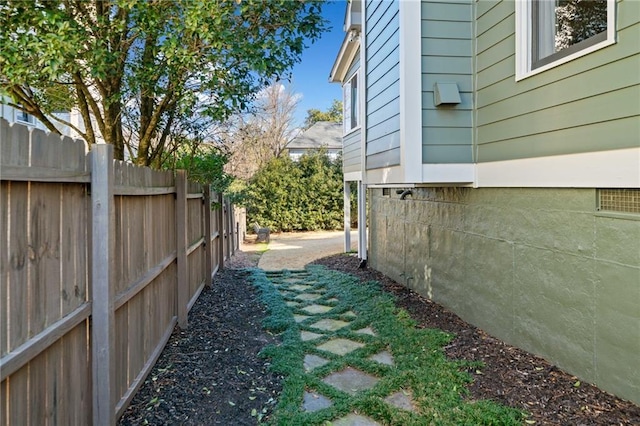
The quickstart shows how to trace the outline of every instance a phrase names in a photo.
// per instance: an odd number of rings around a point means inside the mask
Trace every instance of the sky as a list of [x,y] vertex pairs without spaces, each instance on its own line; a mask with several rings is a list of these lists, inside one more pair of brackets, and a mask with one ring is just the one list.
[[304,121],[308,109],[315,108],[323,111],[329,108],[334,99],[342,99],[340,83],[329,83],[329,75],[344,38],[343,26],[346,7],[346,0],[338,1],[328,1],[323,6],[322,14],[329,22],[330,30],[322,34],[321,38],[312,44],[308,41],[308,48],[303,51],[302,60],[292,70],[292,88],[294,92],[300,94],[302,98],[298,106],[295,117],[296,124],[301,126]]

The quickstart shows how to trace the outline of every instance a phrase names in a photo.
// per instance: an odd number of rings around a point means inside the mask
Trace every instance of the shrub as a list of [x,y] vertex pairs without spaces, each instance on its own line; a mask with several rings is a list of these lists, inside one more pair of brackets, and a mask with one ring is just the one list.
[[343,228],[343,185],[341,159],[331,161],[325,151],[321,150],[301,157],[296,163],[286,155],[272,160],[254,175],[243,192],[242,198],[247,209],[247,223],[257,222],[262,226],[277,231],[333,230]]

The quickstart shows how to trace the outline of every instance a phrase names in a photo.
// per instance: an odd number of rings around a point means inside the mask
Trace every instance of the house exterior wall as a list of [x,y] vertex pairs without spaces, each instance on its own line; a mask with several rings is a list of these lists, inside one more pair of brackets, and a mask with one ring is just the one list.
[[358,128],[343,137],[343,148],[342,152],[343,170],[344,174],[357,172],[361,172],[361,130]]
[[[439,1],[423,0],[421,4],[422,94],[422,162],[426,164],[431,163],[471,163],[473,159],[472,121],[473,117],[473,9],[474,5],[472,0],[453,3],[448,3]],[[434,101],[434,85],[439,82],[451,82],[456,83],[460,92],[461,104],[435,106]]]
[[413,196],[401,201],[393,190],[390,196],[382,196],[382,189],[370,189],[370,241],[369,262],[372,267],[456,312],[461,317],[499,338],[545,358],[581,379],[640,404],[640,371],[637,367],[640,342],[640,215],[630,215],[624,218],[596,211],[596,190],[564,188],[413,188]]
[[[361,128],[362,124],[360,122],[360,125],[343,136],[343,147],[342,151],[343,173],[353,173],[362,171],[361,162],[362,164],[361,151],[362,153]],[[360,68],[360,56],[359,49],[353,61],[350,65],[345,78],[345,82],[350,81],[355,74]],[[347,100],[346,97],[343,102]]]
[[366,169],[376,169],[400,164],[400,60],[399,37],[399,2],[366,0],[365,5],[365,14],[367,22],[365,40],[365,55],[367,63],[365,83],[366,91],[366,115],[365,124],[367,133],[366,154]]
[[[0,103],[0,117],[5,119],[11,123],[19,123],[30,127],[39,129],[48,132],[48,130],[42,122],[30,114],[28,121],[22,121],[19,117],[20,111],[4,103]],[[76,132],[72,132],[69,127],[58,122],[54,121],[54,123],[63,135],[79,138]],[[71,114],[68,112],[60,112],[52,114],[66,121],[71,121]]]
[[477,159],[479,163],[640,147],[640,52],[637,47],[640,36],[640,2],[629,0],[617,1],[616,30],[617,43],[520,81],[515,80],[516,31],[515,26],[515,1],[476,1],[476,31],[477,111],[476,115],[477,137]]

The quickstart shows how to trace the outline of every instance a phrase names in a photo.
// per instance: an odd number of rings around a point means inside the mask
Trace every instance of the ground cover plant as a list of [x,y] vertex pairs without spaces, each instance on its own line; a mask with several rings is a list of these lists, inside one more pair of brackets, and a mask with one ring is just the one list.
[[[282,391],[283,375],[271,370],[271,359],[257,355],[271,344],[277,344],[284,335],[276,336],[265,331],[261,325],[267,314],[257,290],[250,282],[251,275],[242,269],[256,266],[260,256],[260,250],[237,253],[216,276],[212,287],[205,289],[189,314],[189,328],[185,330],[176,329],[163,353],[118,423],[122,425],[210,424],[215,425],[250,425],[276,423],[271,413],[277,402],[290,396]],[[529,413],[522,423],[540,425],[640,425],[640,407],[616,397],[584,382],[576,386],[578,379],[560,370],[543,359],[507,344],[472,326],[441,306],[421,296],[371,268],[359,268],[359,258],[347,255],[334,255],[315,261],[329,268],[345,272],[363,282],[378,281],[385,292],[394,297],[396,307],[406,310],[419,328],[438,328],[455,337],[442,348],[450,359],[466,361],[461,365],[473,377],[463,397],[471,401],[490,399]],[[292,406],[298,412],[299,405]]]
[[[454,336],[439,330],[418,328],[407,312],[396,307],[392,296],[382,291],[377,282],[360,283],[356,277],[313,265],[305,272],[253,272],[253,283],[258,287],[269,314],[264,323],[268,330],[279,335],[281,343],[267,347],[261,354],[271,359],[273,371],[284,377],[283,388],[271,422],[278,425],[322,425],[353,413],[368,417],[382,424],[398,425],[455,424],[511,425],[522,424],[524,413],[488,400],[471,400],[463,397],[467,394],[466,385],[472,380],[466,369],[479,367],[478,363],[449,360],[443,349]],[[347,371],[364,373],[365,380],[379,380],[371,387],[355,389],[335,387],[330,380]],[[326,397],[327,407],[309,410],[303,406],[304,394]],[[330,344],[339,340],[357,348],[343,354],[340,348],[331,353]],[[310,368],[304,364],[309,356],[325,360],[325,364]],[[387,401],[396,393],[404,400],[402,408]],[[388,362],[380,362],[382,353]]]

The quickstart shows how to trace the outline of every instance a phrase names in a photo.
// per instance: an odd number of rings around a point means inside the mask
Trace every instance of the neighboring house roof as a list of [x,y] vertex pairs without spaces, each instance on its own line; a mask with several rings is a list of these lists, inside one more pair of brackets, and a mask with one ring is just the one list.
[[286,145],[285,149],[318,149],[322,147],[325,147],[329,149],[342,149],[342,127],[341,123],[322,121],[316,123],[291,141]]

